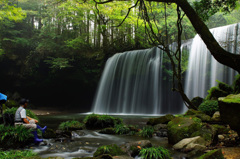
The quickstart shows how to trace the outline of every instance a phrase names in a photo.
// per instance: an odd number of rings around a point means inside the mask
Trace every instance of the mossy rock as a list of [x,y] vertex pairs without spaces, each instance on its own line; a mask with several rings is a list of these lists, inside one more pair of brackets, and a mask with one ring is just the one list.
[[56,138],[57,137],[56,133],[53,129],[47,128],[47,131],[46,129],[45,133],[42,134],[43,138],[48,139],[52,138]]
[[167,114],[167,115],[156,118],[150,118],[147,123],[147,125],[152,125],[153,126],[159,124],[166,124],[170,121],[175,118],[172,114]]
[[223,125],[213,124],[214,125],[210,125],[216,130],[217,135],[222,134],[227,134],[230,130],[230,129]]
[[94,154],[92,155],[95,157],[97,157],[104,154],[108,154],[112,156],[125,155],[126,153],[122,151],[120,147],[115,144],[111,144],[113,145],[106,145],[98,147],[98,148]]
[[86,157],[76,158],[72,158],[75,159],[113,159],[113,157],[112,156],[107,154],[102,154],[104,155],[101,155],[97,157]]
[[220,149],[217,149],[210,151],[203,155],[198,158],[199,159],[224,159],[224,157],[222,153],[222,150]]
[[222,90],[217,87],[212,87],[212,89],[211,87],[209,91],[208,89],[208,93],[209,93],[206,98],[206,99],[211,100],[216,100],[220,97],[224,97],[228,95],[229,93]]
[[203,102],[203,98],[199,97],[194,97],[191,101],[192,104],[198,108],[201,103]]
[[232,129],[236,131],[237,131],[238,135],[240,135],[240,118],[239,114],[240,110],[240,94],[236,94],[238,95],[230,95],[226,97],[220,98],[218,100],[220,113],[221,119],[224,123],[229,124],[231,128]]
[[191,118],[181,117],[177,117],[170,121],[167,126],[168,132],[168,142],[171,144],[175,144],[181,140],[185,138],[187,138],[191,137],[193,133],[200,130],[201,128],[201,120],[198,118]]
[[221,82],[217,80],[218,84],[218,86],[217,87],[221,90],[228,93],[229,94],[233,93],[233,89],[232,86],[228,85],[228,84]]
[[100,115],[96,114],[92,114],[85,117],[84,122],[87,129],[101,129],[111,127],[115,127],[115,125],[123,124],[122,123],[122,119],[113,117],[108,115]]
[[192,109],[189,109],[185,114],[184,116],[187,117],[192,117],[192,118],[196,117],[200,119],[204,122],[209,122],[211,119],[212,118],[208,115],[207,115],[201,111],[196,110]]
[[202,128],[198,130],[193,133],[192,133],[191,137],[200,136],[207,142],[206,145],[210,145],[213,141],[215,136],[216,136],[216,129],[210,125],[209,124],[205,124],[201,127]]
[[116,128],[105,128],[101,130],[100,129],[99,133],[106,134],[116,134],[115,129]]

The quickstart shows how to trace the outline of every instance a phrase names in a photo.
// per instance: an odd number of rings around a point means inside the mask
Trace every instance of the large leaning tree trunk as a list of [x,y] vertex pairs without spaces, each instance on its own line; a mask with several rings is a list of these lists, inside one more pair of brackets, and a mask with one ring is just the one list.
[[213,36],[211,32],[210,32],[208,28],[195,11],[192,7],[188,2],[187,0],[145,0],[148,1],[160,2],[171,3],[175,3],[178,5],[179,5],[191,22],[196,31],[200,36],[206,45],[210,52],[218,62],[222,64],[232,68],[240,73],[240,55],[238,54],[234,54],[227,51],[222,48]]

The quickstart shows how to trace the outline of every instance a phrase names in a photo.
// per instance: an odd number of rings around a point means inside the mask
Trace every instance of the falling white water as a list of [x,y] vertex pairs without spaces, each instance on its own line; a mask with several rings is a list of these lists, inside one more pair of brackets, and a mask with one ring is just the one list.
[[[95,98],[93,105],[92,112],[106,114],[142,114],[151,115],[171,113],[183,113],[185,108],[182,104],[182,101],[179,94],[171,91],[172,87],[172,79],[168,72],[172,67],[163,62],[165,58],[163,52],[156,48],[151,48],[151,49],[131,51],[117,54],[108,59],[103,72]],[[200,37],[197,34],[194,39],[183,44],[181,48],[187,52],[190,50],[188,68],[185,79],[185,92],[190,99],[197,96],[204,97],[207,95],[207,90],[217,85],[216,79],[217,80],[230,84],[232,84],[234,77],[237,73],[231,69],[218,63],[211,55],[202,41]],[[240,24],[236,24],[227,26],[211,29],[213,35],[223,48],[232,53],[239,53],[240,47]],[[171,45],[172,51],[176,47],[176,43]]]
[[[237,73],[237,72],[228,67],[221,64],[215,60],[206,47],[206,46],[198,35],[196,35],[192,42],[190,54],[189,59],[188,69],[185,82],[185,91],[188,97],[191,99],[194,97],[199,96],[204,98],[207,94],[207,90],[208,90],[212,87],[217,85],[216,80],[230,84],[232,84],[234,77]],[[228,51],[232,53],[239,54],[240,48],[240,23],[216,28],[210,30],[213,35],[223,48]]]
[[151,114],[180,113],[182,110],[181,100],[179,95],[176,93],[171,91],[172,86],[171,77],[165,75],[163,76],[163,60],[163,55],[159,49],[155,47],[150,49],[142,50],[131,51],[123,53],[115,54],[113,57],[109,58],[105,66],[104,71],[102,75],[93,105],[93,112],[107,114],[111,113],[124,114]]

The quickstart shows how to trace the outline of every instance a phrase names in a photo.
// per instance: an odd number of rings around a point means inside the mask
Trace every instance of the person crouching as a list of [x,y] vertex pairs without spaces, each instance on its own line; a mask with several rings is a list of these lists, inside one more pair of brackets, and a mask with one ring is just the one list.
[[34,141],[35,143],[39,143],[43,141],[43,140],[38,138],[37,133],[37,129],[39,129],[44,133],[47,128],[47,126],[46,126],[43,128],[41,128],[38,124],[37,126],[38,120],[31,118],[30,117],[26,115],[26,109],[29,102],[29,100],[25,99],[21,99],[19,103],[20,105],[20,106],[17,110],[15,114],[15,126],[21,125],[25,127],[33,130],[32,132],[34,136]]

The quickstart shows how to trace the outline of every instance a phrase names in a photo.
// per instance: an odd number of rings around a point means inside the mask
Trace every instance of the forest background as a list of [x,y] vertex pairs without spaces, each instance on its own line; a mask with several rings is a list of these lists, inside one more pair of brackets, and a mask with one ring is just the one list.
[[[94,1],[62,0],[3,0],[0,3],[0,73],[1,92],[6,93],[11,97],[17,92],[23,97],[29,98],[36,106],[43,107],[60,108],[63,110],[71,109],[80,112],[90,111],[91,106],[103,68],[107,59],[117,53],[132,50],[149,48],[155,45],[151,43],[146,31],[146,24],[139,14],[138,7],[133,8],[129,11],[136,1],[116,1],[102,5],[97,5]],[[168,5],[165,3],[146,2],[146,5],[150,11],[149,15],[155,19],[159,30],[159,34],[166,32],[165,23],[167,19],[168,38],[164,37],[158,37],[167,39],[166,43],[170,44],[177,41],[177,13],[175,4]],[[239,0],[235,9],[229,13],[218,11],[213,14],[207,11],[209,17],[203,19],[209,28],[211,28],[240,22]],[[182,40],[187,40],[193,38],[196,33],[187,17],[184,17],[182,21],[183,31],[182,36]],[[184,70],[186,70],[187,64],[187,54],[184,63]],[[171,70],[166,67],[165,74],[171,74]],[[120,22],[128,15],[123,24]],[[165,63],[170,63],[167,59]],[[192,5],[194,1],[190,1]]]

